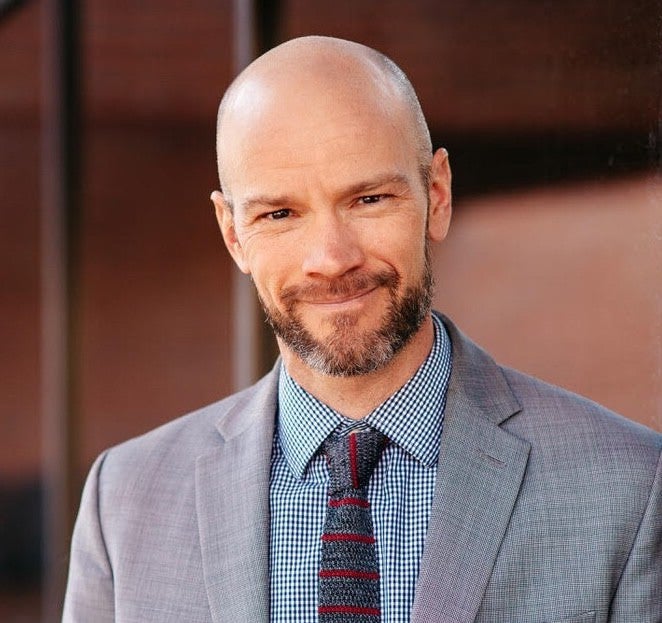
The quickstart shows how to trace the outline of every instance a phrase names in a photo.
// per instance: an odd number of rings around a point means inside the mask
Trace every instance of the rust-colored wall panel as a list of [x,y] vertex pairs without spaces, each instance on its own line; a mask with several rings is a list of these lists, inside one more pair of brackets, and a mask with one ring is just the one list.
[[40,30],[41,8],[39,2],[28,2],[24,5],[12,11],[0,22],[0,96],[0,127],[8,124],[25,123],[34,124],[38,119],[40,107],[40,76],[41,70],[40,53],[41,49]]
[[127,1],[92,0],[84,4],[83,39],[85,102],[88,114],[94,119],[115,120],[142,120],[149,123],[160,120],[207,123],[214,114],[220,95],[232,77],[232,0],[197,0],[190,2],[175,0],[136,2]]
[[215,221],[208,194],[216,187],[214,128],[218,99],[232,77],[232,3],[201,0],[188,4],[176,1],[137,3],[96,0],[86,4],[83,19],[83,72],[85,117],[82,287],[83,299],[81,360],[82,473],[101,449],[158,425],[231,391],[231,361],[224,346],[230,342],[230,268]]
[[0,482],[37,477],[41,449],[40,438],[38,381],[39,377],[38,357],[40,324],[39,309],[38,237],[39,233],[39,136],[37,128],[23,125],[15,128],[3,127],[0,133],[0,372],[2,391],[0,398]]
[[137,434],[229,393],[231,388],[230,331],[230,263],[218,231],[209,194],[216,187],[212,123],[206,126],[147,128],[97,128],[87,143],[84,202],[82,290],[83,294],[81,382],[82,429],[85,466],[103,448]]
[[448,313],[473,338],[491,351],[499,361],[587,396],[635,420],[662,431],[662,244],[662,179],[650,175],[606,184],[597,183],[466,200],[457,213],[448,238],[436,251],[435,264],[438,286],[435,300],[438,308]]
[[282,39],[308,34],[323,34],[355,39],[378,49],[393,57],[411,77],[433,129],[437,132],[541,132],[555,130],[578,132],[626,129],[655,129],[661,91],[659,22],[660,4],[658,0],[633,3],[598,0],[552,2],[529,2],[522,0],[459,2],[378,0],[355,1],[291,0],[286,4]]

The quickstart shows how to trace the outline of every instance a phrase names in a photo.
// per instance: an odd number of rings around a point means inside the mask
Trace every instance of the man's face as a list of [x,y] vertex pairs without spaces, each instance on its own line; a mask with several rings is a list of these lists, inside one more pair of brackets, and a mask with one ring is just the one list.
[[301,109],[284,122],[281,117],[266,116],[260,124],[248,124],[228,138],[236,148],[226,171],[225,196],[232,204],[232,214],[227,206],[220,209],[221,226],[227,245],[241,269],[251,275],[266,314],[279,339],[279,343],[316,371],[336,376],[361,375],[385,366],[421,325],[429,312],[432,284],[427,245],[430,232],[439,232],[438,212],[428,214],[430,196],[422,175],[419,155],[411,139],[402,132],[403,125],[377,111],[372,114],[326,105]]

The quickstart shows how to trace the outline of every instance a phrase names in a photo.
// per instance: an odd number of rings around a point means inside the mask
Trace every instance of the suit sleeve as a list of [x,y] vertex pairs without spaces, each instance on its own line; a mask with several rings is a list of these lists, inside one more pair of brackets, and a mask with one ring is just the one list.
[[657,470],[652,486],[649,500],[632,549],[611,606],[609,623],[630,623],[634,621],[641,623],[662,623],[662,454],[658,460]]
[[114,604],[113,574],[104,538],[100,513],[99,486],[100,476],[106,454],[102,454],[93,465],[84,488],[79,512],[73,534],[67,587],[64,604],[63,623],[106,623],[115,621]]

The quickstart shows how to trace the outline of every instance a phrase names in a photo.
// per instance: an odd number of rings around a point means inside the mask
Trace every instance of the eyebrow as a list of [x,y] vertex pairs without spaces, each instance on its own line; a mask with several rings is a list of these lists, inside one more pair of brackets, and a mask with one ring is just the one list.
[[[360,181],[351,185],[337,193],[339,198],[344,198],[372,192],[386,185],[392,185],[403,186],[409,189],[410,183],[408,179],[405,175],[397,173],[388,173],[374,178]],[[258,207],[269,207],[277,209],[296,205],[297,201],[288,195],[255,195],[246,199],[242,204],[243,209],[247,212]]]
[[366,193],[376,190],[383,186],[390,185],[397,185],[409,188],[410,184],[408,179],[405,175],[397,173],[393,174],[388,174],[378,176],[372,179],[359,182],[350,186],[340,194],[344,196],[349,196]]
[[292,199],[286,195],[275,196],[261,195],[255,195],[257,196],[250,197],[241,203],[242,206],[245,211],[249,211],[259,206],[262,207],[266,206],[276,208],[280,208],[291,205],[295,202]]

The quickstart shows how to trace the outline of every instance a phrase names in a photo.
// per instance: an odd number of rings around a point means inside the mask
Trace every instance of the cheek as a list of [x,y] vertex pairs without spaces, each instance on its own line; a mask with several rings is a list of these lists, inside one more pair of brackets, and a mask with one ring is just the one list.
[[406,278],[409,273],[417,273],[425,255],[425,224],[418,219],[408,219],[400,223],[396,231],[391,228],[387,231],[379,232],[374,232],[370,243],[372,254],[391,265]]
[[290,281],[292,275],[296,273],[285,249],[267,253],[263,251],[251,253],[250,246],[246,255],[251,278],[261,298],[268,303],[279,306],[279,294]]

